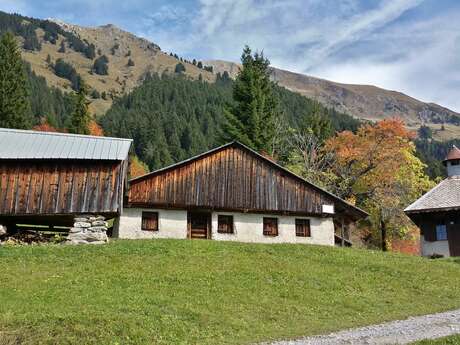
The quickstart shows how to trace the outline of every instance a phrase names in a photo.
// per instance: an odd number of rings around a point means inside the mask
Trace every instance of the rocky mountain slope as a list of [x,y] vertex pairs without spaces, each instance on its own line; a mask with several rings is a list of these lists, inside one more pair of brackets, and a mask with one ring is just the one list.
[[[460,133],[460,114],[433,103],[425,103],[399,92],[387,90],[370,85],[363,85],[343,84],[279,69],[272,68],[272,77],[278,84],[290,90],[319,101],[328,106],[333,107],[342,112],[347,113],[359,118],[373,121],[395,116],[403,118],[409,128],[417,128],[424,124],[432,128],[439,139],[446,139],[458,137]],[[216,73],[227,71],[233,78],[239,72],[240,64],[219,60],[211,60],[204,63],[213,67]]]
[[[59,35],[55,44],[44,39],[45,31],[37,29],[37,36],[41,46],[41,50],[23,50],[23,58],[30,63],[33,70],[39,75],[44,76],[50,85],[69,91],[71,90],[71,84],[69,80],[56,76],[53,67],[53,63],[60,58],[74,67],[92,90],[96,90],[100,93],[104,92],[110,96],[105,99],[100,98],[91,100],[90,108],[96,115],[104,113],[112,103],[112,98],[117,97],[131,90],[142,82],[142,78],[147,73],[173,73],[177,64],[182,63],[185,67],[185,75],[197,80],[200,75],[203,80],[212,82],[216,79],[214,74],[185,61],[181,61],[175,57],[161,51],[159,46],[110,24],[91,28],[67,24],[57,20],[52,20],[65,30],[72,33],[86,43],[95,45],[96,57],[106,55],[108,59],[108,75],[96,75],[92,70],[94,60],[71,48],[65,37]],[[60,52],[61,42],[64,40],[65,52]],[[133,67],[128,64],[129,60],[133,60]]]
[[[118,97],[128,92],[141,83],[146,73],[174,73],[177,65],[181,62],[185,68],[184,74],[191,79],[202,79],[209,82],[215,81],[217,72],[228,71],[232,77],[238,73],[239,64],[225,61],[204,61],[204,65],[213,67],[214,73],[162,51],[158,45],[109,24],[97,27],[84,27],[64,23],[58,20],[43,21],[31,18],[19,17],[23,24],[30,20],[36,27],[36,36],[41,49],[23,49],[23,58],[30,63],[34,72],[46,78],[48,83],[63,90],[71,91],[71,82],[64,78],[57,76],[53,66],[58,59],[62,59],[73,66],[78,74],[86,81],[92,91],[106,94],[108,97],[92,97],[90,108],[95,115],[102,115],[110,106],[114,98]],[[422,102],[399,92],[385,90],[374,86],[342,84],[274,68],[272,74],[274,81],[290,90],[319,101],[341,112],[347,113],[361,119],[376,120],[393,116],[398,116],[404,119],[409,127],[415,129],[424,124],[430,126],[434,131],[435,138],[447,139],[460,136],[460,114],[436,104]],[[96,58],[106,55],[108,59],[108,75],[97,75],[92,68]],[[85,47],[94,46],[95,55],[91,57],[72,43],[72,37],[76,37]],[[55,39],[50,39],[50,32],[55,35]],[[51,26],[58,26],[59,30]],[[13,16],[3,13],[4,16]]]

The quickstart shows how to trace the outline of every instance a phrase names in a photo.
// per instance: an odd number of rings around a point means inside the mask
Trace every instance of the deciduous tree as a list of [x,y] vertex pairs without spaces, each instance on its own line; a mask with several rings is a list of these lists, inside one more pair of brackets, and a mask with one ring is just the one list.
[[387,244],[390,237],[403,233],[411,223],[401,210],[433,185],[424,172],[424,165],[415,155],[415,147],[412,141],[414,134],[406,129],[403,122],[398,119],[390,119],[381,121],[376,124],[367,124],[360,127],[356,134],[349,131],[342,132],[327,141],[325,148],[328,152],[334,153],[334,163],[331,168],[331,172],[335,175],[339,183],[335,184],[335,193],[365,209],[370,213],[371,227],[374,231],[374,239],[379,238],[382,249],[387,251]]
[[147,174],[149,171],[148,166],[143,162],[135,155],[133,155],[130,160],[129,173],[129,178],[133,178],[141,176]]

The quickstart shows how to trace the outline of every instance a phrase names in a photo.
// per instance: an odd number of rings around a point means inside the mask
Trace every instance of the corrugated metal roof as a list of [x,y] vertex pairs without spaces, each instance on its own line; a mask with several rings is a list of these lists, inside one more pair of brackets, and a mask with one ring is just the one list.
[[449,177],[441,182],[428,192],[406,208],[404,211],[410,213],[414,213],[432,210],[453,209],[460,208],[460,177]]
[[132,140],[133,139],[129,139],[93,136],[50,132],[46,132],[0,128],[0,159],[76,159],[99,160],[123,160],[127,158]]

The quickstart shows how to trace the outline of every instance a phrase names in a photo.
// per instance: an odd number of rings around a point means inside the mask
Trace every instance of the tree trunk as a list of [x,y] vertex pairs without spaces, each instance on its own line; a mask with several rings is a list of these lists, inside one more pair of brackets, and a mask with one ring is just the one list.
[[382,251],[386,252],[387,250],[387,231],[385,222],[382,220],[380,221],[381,231],[381,245]]

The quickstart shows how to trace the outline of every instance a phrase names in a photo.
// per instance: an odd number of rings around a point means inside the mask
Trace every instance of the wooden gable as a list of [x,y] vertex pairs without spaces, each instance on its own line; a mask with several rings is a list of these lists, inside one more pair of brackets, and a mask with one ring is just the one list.
[[149,207],[202,208],[251,212],[267,212],[317,215],[322,214],[322,205],[333,205],[337,203],[337,198],[298,177],[242,145],[238,143],[232,143],[189,160],[135,179],[131,181],[128,196],[128,207]]

